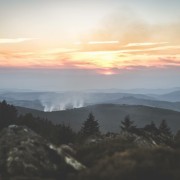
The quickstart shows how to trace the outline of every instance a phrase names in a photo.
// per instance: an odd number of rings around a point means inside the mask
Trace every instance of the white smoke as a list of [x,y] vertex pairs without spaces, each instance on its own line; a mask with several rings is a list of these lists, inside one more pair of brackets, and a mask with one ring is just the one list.
[[84,106],[84,96],[78,93],[55,93],[53,94],[46,94],[41,96],[40,99],[39,99],[43,106],[45,112],[58,111],[69,109],[80,108]]

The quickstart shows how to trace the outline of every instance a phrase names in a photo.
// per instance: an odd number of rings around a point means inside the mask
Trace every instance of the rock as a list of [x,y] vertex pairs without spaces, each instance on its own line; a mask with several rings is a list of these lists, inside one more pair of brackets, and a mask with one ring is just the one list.
[[16,177],[26,178],[35,179],[41,178],[44,179],[65,179],[69,173],[73,173],[78,170],[86,168],[79,162],[65,151],[62,147],[56,148],[55,146],[51,145],[45,140],[37,134],[28,128],[21,126],[11,125],[7,128],[2,130],[0,134],[0,175],[4,178],[6,177],[16,179]]
[[79,162],[72,156],[69,154],[68,153],[68,152],[73,153],[74,153],[74,151],[70,146],[66,145],[61,145],[59,148],[51,144],[50,145],[49,147],[57,152],[57,154],[61,156],[64,160],[66,163],[67,164],[74,168],[74,169],[79,171],[85,169],[86,167]]
[[156,135],[152,133],[144,131],[141,129],[136,129],[136,131],[134,132],[123,131],[120,136],[127,138],[125,139],[130,139],[133,143],[139,147],[144,148],[153,148],[161,146],[171,146],[172,142],[173,144],[173,139],[163,134],[156,134]]

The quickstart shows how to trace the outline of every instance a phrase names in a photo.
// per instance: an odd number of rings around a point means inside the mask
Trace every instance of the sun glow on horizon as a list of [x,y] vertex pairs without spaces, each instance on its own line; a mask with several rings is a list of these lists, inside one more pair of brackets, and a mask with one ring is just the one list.
[[103,75],[109,76],[117,74],[118,73],[110,69],[101,69],[103,70],[98,70],[97,73]]
[[[113,75],[119,73],[119,71],[114,71],[115,68],[127,70],[132,70],[141,67],[147,68],[152,67],[160,68],[172,66],[180,66],[180,45],[176,44],[177,45],[163,42],[155,42],[151,43],[145,42],[137,43],[133,43],[125,45],[120,45],[118,41],[88,41],[94,43],[88,44],[80,47],[74,46],[54,48],[47,48],[43,50],[30,51],[22,50],[14,50],[15,44],[12,39],[13,47],[1,45],[0,48],[5,47],[5,50],[1,50],[0,55],[0,67],[8,67],[35,68],[54,68],[65,69],[69,68],[78,69],[91,69],[100,74],[107,75]],[[19,47],[19,40],[26,40],[24,39],[17,39],[17,43]],[[106,44],[115,44],[117,45],[112,47]],[[91,50],[91,46],[95,47],[94,46],[96,43],[96,48]],[[9,45],[10,40],[6,41]],[[102,69],[98,71],[95,69]]]

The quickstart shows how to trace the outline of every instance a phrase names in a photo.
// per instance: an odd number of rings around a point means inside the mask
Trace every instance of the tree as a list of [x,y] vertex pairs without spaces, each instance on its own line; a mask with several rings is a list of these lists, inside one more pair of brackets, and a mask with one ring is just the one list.
[[20,126],[26,126],[30,128],[32,130],[46,139],[54,144],[58,144],[56,145],[62,144],[73,143],[76,137],[76,133],[74,132],[73,131],[71,127],[64,124],[60,125],[62,124],[55,125],[50,121],[49,120],[38,117],[32,117],[34,116],[30,113],[23,115],[20,115],[15,124],[19,125]]
[[172,134],[171,130],[168,126],[166,120],[162,120],[159,126],[159,129],[160,133],[161,133],[170,137],[172,136]]
[[150,132],[150,133],[155,135],[159,134],[159,130],[158,129],[153,121],[151,121],[151,123],[145,126],[144,129],[145,131]]
[[66,124],[58,124],[60,125],[56,125],[54,130],[53,128],[52,131],[53,129],[52,133],[53,137],[51,137],[51,138],[55,144],[66,144],[74,142],[76,137],[76,133],[74,132],[73,131],[71,127],[69,126],[64,125]]
[[180,145],[180,130],[178,130],[174,138],[176,147],[178,147],[179,149]]
[[134,121],[131,121],[129,115],[125,116],[125,117],[123,121],[121,121],[121,126],[120,126],[122,131],[130,131],[136,128],[135,124],[134,126]]
[[87,119],[83,124],[82,129],[81,127],[80,133],[82,136],[87,137],[94,135],[98,135],[100,134],[99,125],[98,121],[96,120],[95,119],[94,115],[91,113],[89,113],[89,115]]
[[4,100],[5,101],[0,102],[0,129],[4,129],[2,128],[6,127],[11,124],[14,124],[16,119],[17,119],[17,111],[15,107],[11,105],[7,104],[8,103]]

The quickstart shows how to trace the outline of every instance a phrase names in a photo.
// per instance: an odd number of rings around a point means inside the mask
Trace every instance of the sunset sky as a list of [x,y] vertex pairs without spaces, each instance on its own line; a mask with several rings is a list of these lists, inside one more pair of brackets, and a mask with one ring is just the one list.
[[0,0],[0,78],[1,88],[22,88],[44,90],[70,90],[114,88],[136,88],[140,87],[155,88],[166,88],[180,86],[180,1],[178,0],[93,0],[89,1],[81,0]]

